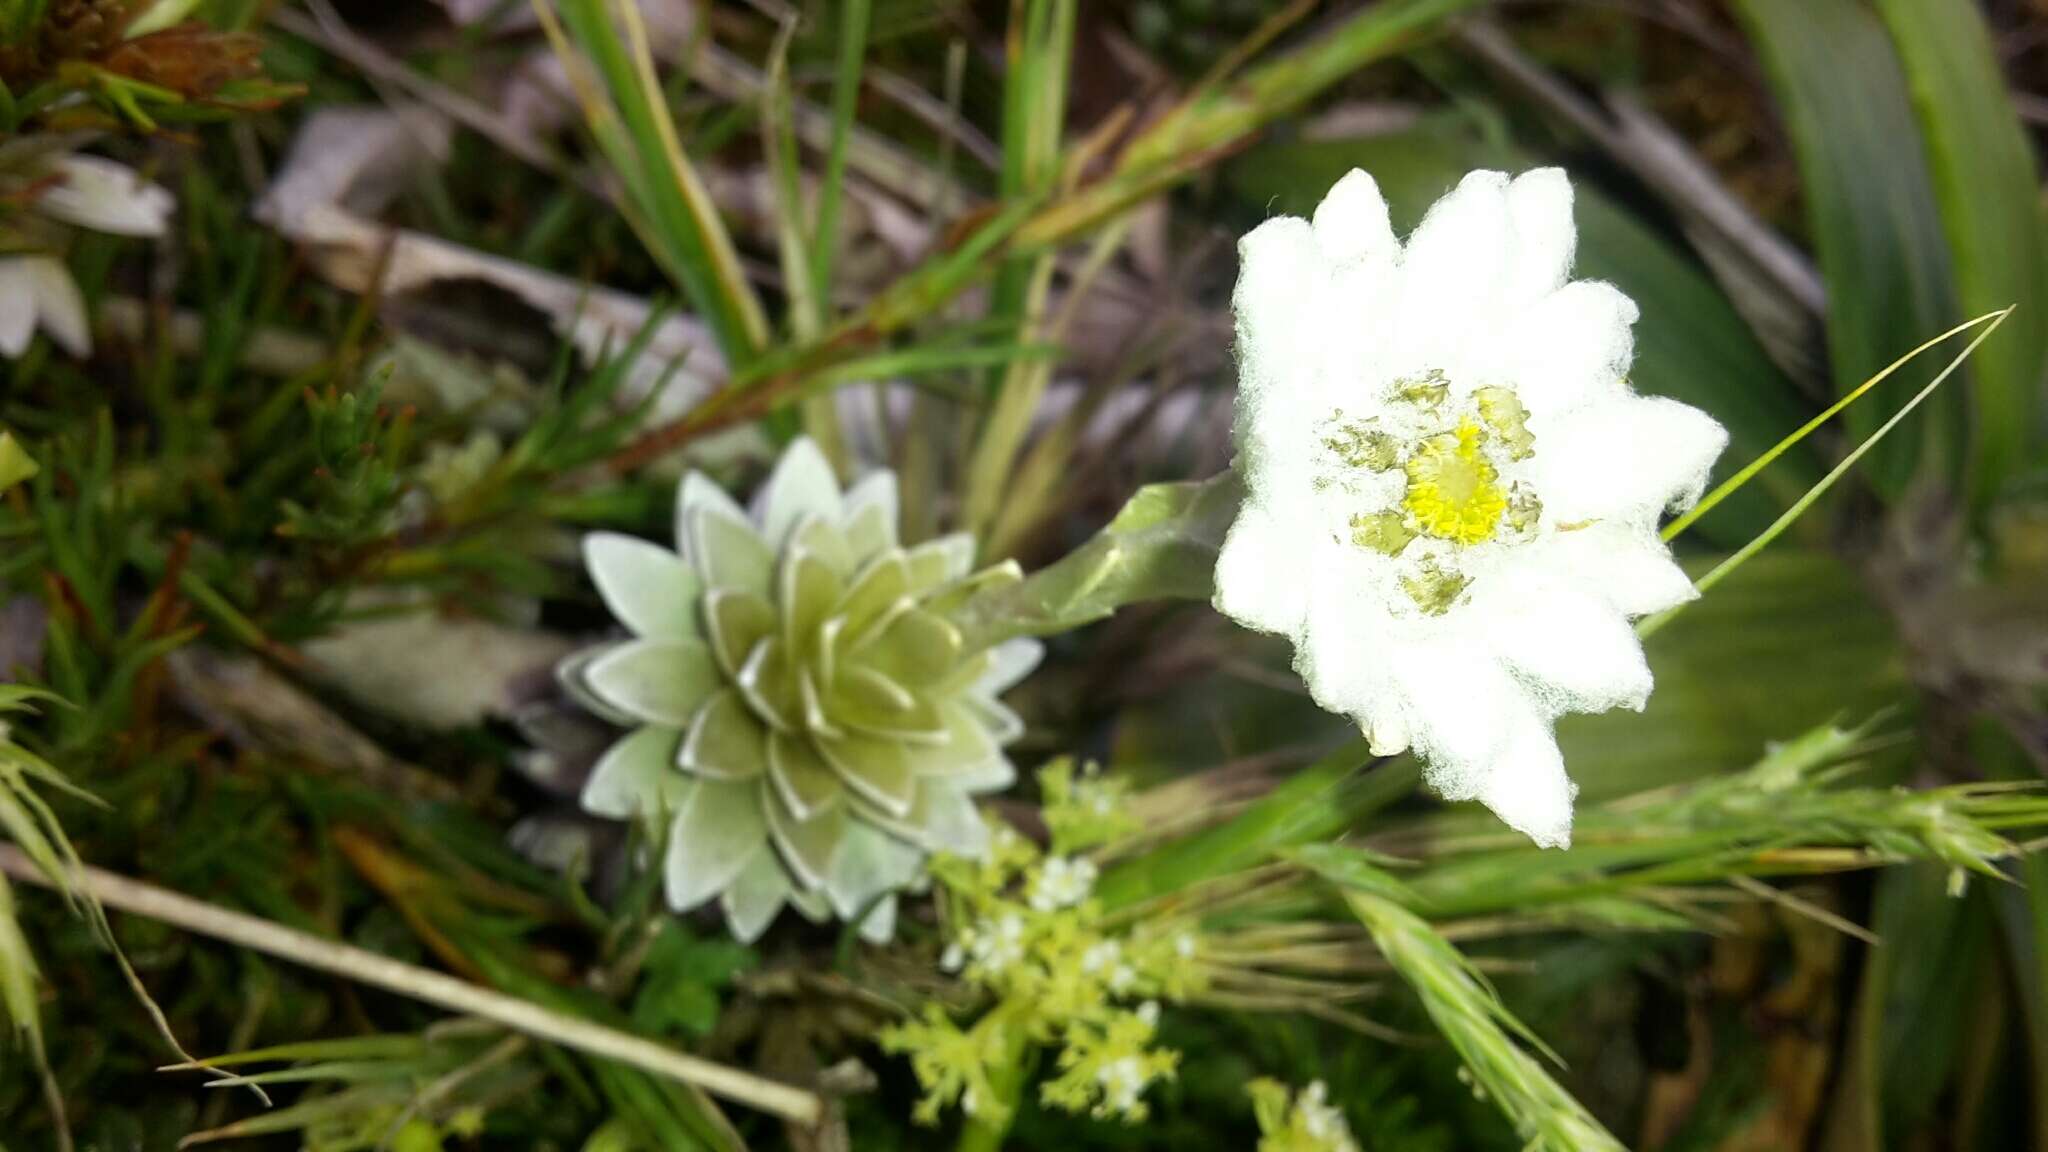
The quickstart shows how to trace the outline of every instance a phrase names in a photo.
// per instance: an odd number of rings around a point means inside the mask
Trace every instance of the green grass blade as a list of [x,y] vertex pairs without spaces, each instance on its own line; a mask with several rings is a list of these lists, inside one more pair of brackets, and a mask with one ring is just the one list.
[[1207,169],[1262,128],[1301,107],[1334,84],[1438,31],[1449,18],[1480,6],[1480,0],[1388,0],[1367,7],[1291,52],[1245,71],[1236,80],[1200,94],[1153,125],[1122,151],[1112,174],[1047,208],[1022,231],[1019,243],[1027,247],[1052,243],[1093,227],[1137,203]]
[[1919,356],[1935,346],[1980,324],[2003,321],[2009,310],[1979,316],[1923,343],[1853,389],[1823,411],[1757,457],[1706,495],[1692,508],[1666,525],[1660,534],[1666,542],[1672,541],[1723,501],[1742,489],[1767,467],[1804,440],[1813,432]]
[[[1732,6],[1762,55],[1796,153],[1810,228],[1828,291],[1827,341],[1837,393],[1846,393],[1897,356],[1901,334],[1942,331],[1957,321],[1950,265],[1904,74],[1884,26],[1862,0],[1740,0]],[[1889,498],[1899,496],[1927,452],[1928,466],[1953,472],[1961,433],[1963,397],[1948,398],[1920,441],[1896,440],[1873,460],[1870,473],[1874,486]],[[1865,440],[1880,421],[1879,411],[1897,408],[1921,382],[1912,374],[1888,380],[1879,406],[1851,411],[1848,432],[1855,440]]]
[[824,299],[813,291],[813,269],[806,264],[812,242],[804,221],[802,174],[792,116],[793,99],[787,75],[789,36],[786,32],[772,48],[759,102],[762,143],[774,189],[779,262],[788,296],[788,323],[791,333],[804,342],[815,338],[824,325]]
[[2033,429],[2048,343],[2048,237],[2044,235],[2036,161],[2009,94],[1998,55],[1978,5],[1971,0],[1878,0],[1876,7],[1890,29],[1905,72],[1927,150],[1934,190],[1953,263],[1957,295],[1966,312],[1984,312],[2017,303],[2007,337],[1985,351],[1972,366],[1970,488],[1980,510],[2025,459]]
[[1475,1081],[1510,1120],[1526,1152],[1624,1152],[1624,1148],[1548,1071],[1524,1046],[1536,1042],[1530,1031],[1510,1014],[1486,980],[1452,944],[1417,915],[1382,894],[1355,887],[1345,889],[1344,898],[1393,968],[1415,991],[1432,1022],[1456,1050]]
[[[1058,169],[1066,112],[1067,76],[1071,60],[1076,9],[1075,0],[1012,0],[1010,21],[1006,36],[1001,168],[999,190],[1006,203],[1051,192]],[[1020,256],[1006,260],[998,271],[991,298],[990,315],[1012,317],[1023,310],[1038,261]]]
[[633,210],[628,215],[657,259],[713,330],[735,370],[753,361],[767,342],[767,324],[759,301],[744,274],[735,247],[701,180],[683,150],[660,83],[637,5],[609,0],[534,0],[534,7],[570,75],[595,137],[625,186]]
[[1419,784],[1420,768],[1411,756],[1359,773],[1372,757],[1363,740],[1353,740],[1313,763],[1229,820],[1118,864],[1103,875],[1095,891],[1104,908],[1112,911],[1268,862],[1285,850],[1337,835],[1356,821],[1411,794]]
[[815,227],[812,234],[811,274],[814,294],[822,309],[830,306],[834,258],[840,243],[840,214],[849,140],[852,134],[862,81],[863,62],[871,23],[871,0],[845,0],[842,6],[832,108],[832,134],[822,179]]
[[[1766,530],[1695,582],[1698,590],[1704,593],[1774,541],[1795,521],[1951,376],[2012,312],[2004,311],[1939,373],[1890,418],[1876,429]],[[1646,637],[1652,634],[1674,615],[1684,609],[1683,605],[1639,622],[1638,635]]]

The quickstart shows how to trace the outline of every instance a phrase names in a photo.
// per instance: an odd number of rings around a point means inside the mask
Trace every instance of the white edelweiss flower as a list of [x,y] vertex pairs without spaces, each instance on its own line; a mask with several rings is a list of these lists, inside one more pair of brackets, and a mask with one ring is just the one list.
[[144,180],[124,164],[100,157],[84,155],[62,155],[46,163],[50,182],[35,198],[36,209],[50,217],[99,232],[136,237],[161,237],[175,202],[168,190]]
[[84,300],[66,265],[54,258],[40,255],[0,256],[0,357],[17,358],[26,351],[38,325],[65,351],[78,358],[90,355],[91,341]]
[[1242,624],[1293,639],[1297,666],[1320,705],[1355,718],[1379,755],[1414,748],[1433,787],[1450,799],[1477,799],[1542,846],[1568,845],[1573,794],[1552,729],[1558,714],[1643,706],[1652,681],[1630,621],[1697,594],[1656,534],[1660,515],[1696,501],[1727,436],[1709,416],[1671,400],[1634,395],[1627,380],[1637,306],[1610,284],[1567,280],[1575,242],[1570,184],[1559,169],[1520,176],[1476,171],[1436,205],[1405,245],[1396,240],[1375,181],[1355,170],[1331,189],[1311,220],[1274,218],[1243,238],[1235,304],[1239,361],[1238,464],[1248,495],[1217,562],[1215,606]]

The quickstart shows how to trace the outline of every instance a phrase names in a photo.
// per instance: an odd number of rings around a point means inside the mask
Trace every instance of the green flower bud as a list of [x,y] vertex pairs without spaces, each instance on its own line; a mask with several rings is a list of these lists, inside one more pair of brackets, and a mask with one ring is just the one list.
[[978,859],[988,849],[989,831],[972,798],[1012,784],[1016,773],[1002,747],[1022,733],[1022,721],[996,699],[1037,665],[1042,646],[1029,639],[976,648],[950,617],[968,589],[1017,580],[1013,563],[972,572],[973,540],[954,535],[906,549],[898,539],[895,475],[873,472],[843,493],[816,445],[802,439],[788,448],[750,514],[699,474],[684,478],[677,501],[677,552],[617,533],[586,538],[585,560],[601,596],[634,638],[574,653],[557,670],[565,686],[592,712],[632,729],[597,764],[581,798],[587,812],[615,818],[667,822],[665,877],[669,903],[681,911],[718,897],[737,938],[753,940],[788,902],[813,919],[862,917],[862,933],[879,941],[892,934],[896,892],[919,879],[931,851]]

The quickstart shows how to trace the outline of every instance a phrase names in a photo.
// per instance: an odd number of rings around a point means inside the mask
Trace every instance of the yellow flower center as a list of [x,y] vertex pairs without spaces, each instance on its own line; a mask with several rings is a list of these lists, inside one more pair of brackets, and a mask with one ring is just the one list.
[[1479,544],[1495,537],[1509,505],[1508,493],[1499,482],[1498,472],[1481,451],[1487,432],[1470,419],[1464,419],[1453,431],[1432,436],[1423,441],[1405,463],[1407,481],[1403,503],[1420,533],[1461,545]]
[[[1316,429],[1324,465],[1314,479],[1315,490],[1353,499],[1344,525],[1332,528],[1333,539],[1395,560],[1400,587],[1424,615],[1443,615],[1460,602],[1473,580],[1459,550],[1484,543],[1514,544],[1539,530],[1544,505],[1519,465],[1534,458],[1536,439],[1527,426],[1529,412],[1512,389],[1497,385],[1482,386],[1453,404],[1452,383],[1444,371],[1432,370],[1393,382],[1391,411],[1350,416],[1335,408]],[[1377,477],[1402,475],[1401,493],[1395,501]]]

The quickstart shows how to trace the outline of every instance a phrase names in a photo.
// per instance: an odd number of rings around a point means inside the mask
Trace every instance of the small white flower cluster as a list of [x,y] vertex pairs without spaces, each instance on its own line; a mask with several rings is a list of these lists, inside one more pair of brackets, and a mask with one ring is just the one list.
[[1062,857],[1049,857],[1040,864],[1031,877],[1027,895],[1028,902],[1035,911],[1046,912],[1077,906],[1087,899],[1092,892],[1097,876],[1097,867],[1090,860]]
[[1296,1093],[1277,1081],[1262,1079],[1248,1085],[1261,1134],[1256,1152],[1360,1152],[1360,1148],[1341,1110],[1330,1102],[1325,1084],[1318,1079]]
[[1084,952],[1081,962],[1082,972],[1092,976],[1102,976],[1110,993],[1121,994],[1127,992],[1136,978],[1136,972],[1124,960],[1123,947],[1116,939],[1105,939],[1093,945]]
[[1080,1115],[1140,1124],[1149,1114],[1146,1092],[1176,1074],[1179,1054],[1156,1043],[1162,1001],[1181,1002],[1207,984],[1197,938],[1188,921],[1171,918],[1112,924],[1094,897],[1099,868],[1083,853],[1116,837],[1131,817],[1117,802],[1100,822],[1050,819],[1055,810],[1071,815],[1087,806],[1087,790],[1102,786],[1121,796],[1121,784],[1063,760],[1040,771],[1054,847],[1049,852],[996,821],[982,859],[937,856],[931,873],[954,931],[939,966],[989,998],[972,1024],[956,1023],[940,1003],[928,1003],[921,1019],[892,1025],[879,1037],[885,1049],[908,1054],[924,1094],[917,1109],[920,1122],[930,1123],[949,1104],[983,1117],[1008,1106],[986,1089],[998,1066],[1012,1058],[1006,1038],[1020,1028],[1030,1043],[1053,1051],[1055,1072],[1038,1086],[1041,1106]]
[[1325,1083],[1318,1080],[1310,1083],[1297,1097],[1294,1107],[1294,1123],[1297,1128],[1329,1152],[1359,1152],[1359,1147],[1342,1112],[1328,1102]]
[[1552,731],[1559,714],[1644,706],[1652,681],[1630,619],[1669,608],[1697,594],[1657,534],[1660,515],[1696,501],[1727,436],[1709,416],[1671,400],[1635,395],[1628,382],[1637,306],[1611,284],[1568,281],[1575,241],[1570,184],[1552,168],[1518,177],[1477,171],[1435,206],[1404,246],[1391,231],[1387,206],[1370,176],[1355,170],[1331,189],[1312,219],[1271,219],[1244,238],[1235,301],[1240,367],[1236,457],[1248,494],[1217,561],[1215,606],[1244,625],[1291,638],[1298,668],[1319,704],[1357,720],[1377,755],[1415,749],[1436,789],[1450,799],[1477,799],[1543,846],[1568,844],[1574,793]]
[[943,970],[956,973],[967,970],[977,977],[991,977],[999,975],[1023,960],[1025,928],[1022,918],[1014,914],[1006,914],[992,921],[985,919],[963,930],[960,939],[948,945],[940,960]]

